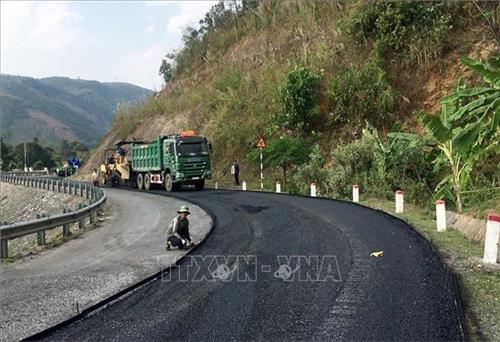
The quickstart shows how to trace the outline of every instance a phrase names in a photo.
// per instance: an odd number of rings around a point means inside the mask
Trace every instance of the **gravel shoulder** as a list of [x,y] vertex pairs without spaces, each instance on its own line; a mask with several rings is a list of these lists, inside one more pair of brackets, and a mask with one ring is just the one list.
[[190,229],[194,242],[201,242],[212,228],[212,221],[209,215],[200,208],[182,200],[142,193],[108,189],[108,204],[104,214],[110,215],[99,228],[90,231],[56,248],[50,249],[39,255],[21,259],[13,263],[4,263],[0,265],[0,304],[2,311],[0,318],[0,340],[7,341],[22,339],[71,317],[86,308],[138,281],[167,267],[184,255],[186,251],[165,251],[165,228],[181,205],[186,204],[190,207]]

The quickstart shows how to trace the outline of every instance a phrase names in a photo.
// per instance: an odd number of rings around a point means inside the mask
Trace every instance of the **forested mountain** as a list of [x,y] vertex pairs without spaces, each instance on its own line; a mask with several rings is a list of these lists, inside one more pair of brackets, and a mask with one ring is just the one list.
[[150,90],[124,83],[106,83],[61,77],[52,77],[39,79],[1,74],[0,79],[1,85],[0,94],[1,134],[5,141],[11,143],[18,143],[26,141],[32,141],[34,137],[38,137],[41,143],[56,144],[63,139],[70,141],[78,141],[88,146],[93,146],[108,129],[118,106],[140,101],[152,94]]

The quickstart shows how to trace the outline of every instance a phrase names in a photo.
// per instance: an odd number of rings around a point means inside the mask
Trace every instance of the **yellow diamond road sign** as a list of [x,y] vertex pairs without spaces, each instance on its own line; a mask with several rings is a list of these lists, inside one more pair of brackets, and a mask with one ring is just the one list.
[[265,142],[263,138],[260,138],[257,144],[257,147],[261,148],[265,148],[266,146]]

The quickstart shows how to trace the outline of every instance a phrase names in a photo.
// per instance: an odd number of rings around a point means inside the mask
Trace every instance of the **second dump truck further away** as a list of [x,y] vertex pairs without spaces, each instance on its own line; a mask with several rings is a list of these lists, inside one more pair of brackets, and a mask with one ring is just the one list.
[[[194,185],[197,190],[203,190],[206,180],[211,178],[210,162],[211,146],[205,137],[197,135],[194,131],[184,131],[180,134],[162,135],[155,140],[150,142],[138,141],[121,141],[116,143],[117,148],[116,155],[107,159],[108,166],[106,170],[111,170],[110,177],[113,185],[122,182],[129,182],[134,187],[147,190],[155,186],[163,188],[170,192],[177,190],[183,185]],[[129,145],[128,156],[122,146]]]

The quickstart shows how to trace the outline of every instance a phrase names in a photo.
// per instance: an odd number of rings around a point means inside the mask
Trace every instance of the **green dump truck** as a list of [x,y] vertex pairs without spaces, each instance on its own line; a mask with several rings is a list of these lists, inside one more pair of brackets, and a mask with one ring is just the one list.
[[[177,190],[183,185],[194,185],[197,190],[203,190],[206,180],[211,178],[210,162],[211,146],[205,137],[197,135],[194,131],[184,131],[180,134],[164,135],[159,136],[153,141],[148,142],[142,141],[123,141],[116,143],[117,149],[113,165],[113,174],[117,174],[122,182],[129,182],[135,188],[147,190],[156,187],[163,188],[170,192]],[[123,149],[123,145],[129,145],[128,152]]]

